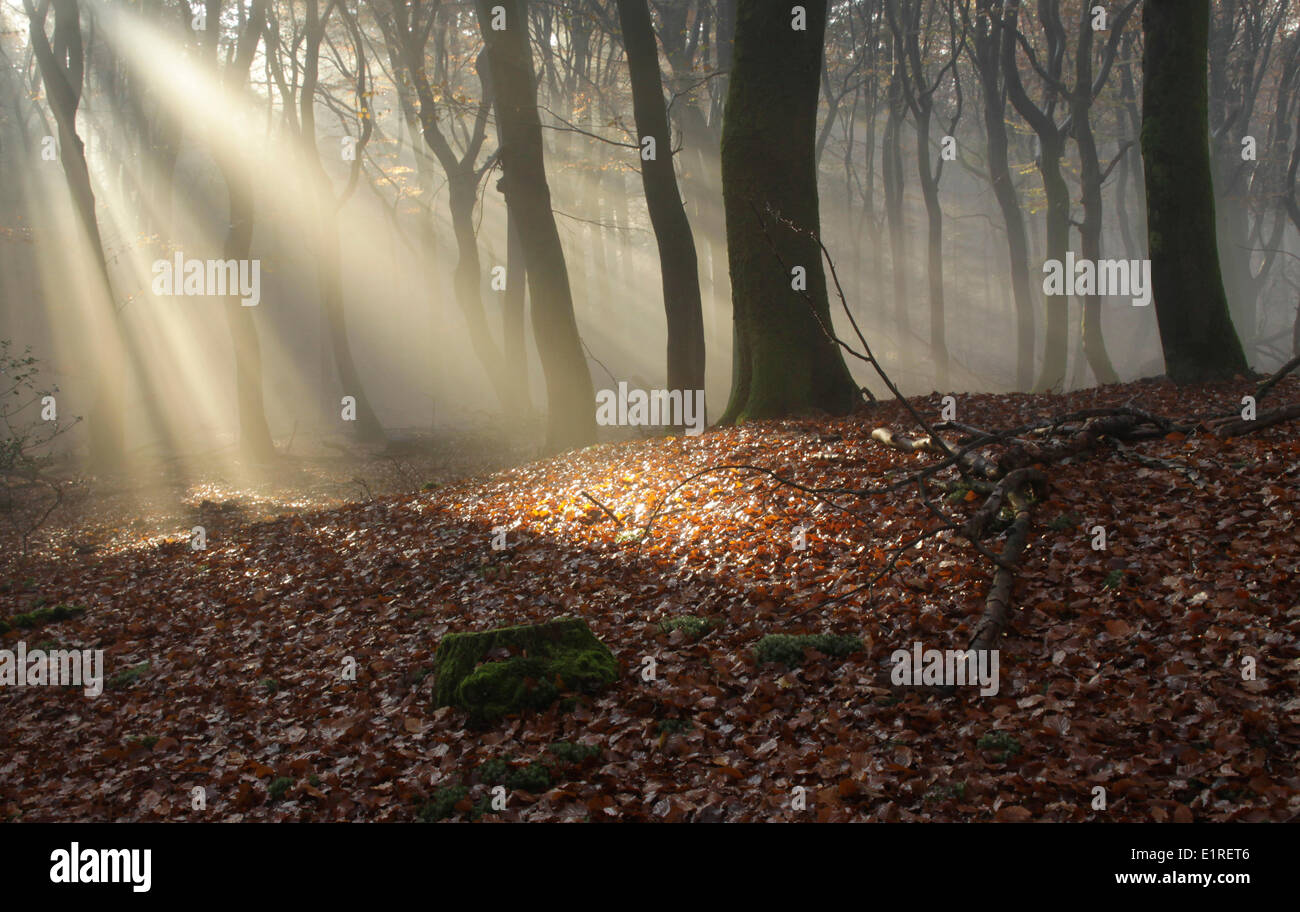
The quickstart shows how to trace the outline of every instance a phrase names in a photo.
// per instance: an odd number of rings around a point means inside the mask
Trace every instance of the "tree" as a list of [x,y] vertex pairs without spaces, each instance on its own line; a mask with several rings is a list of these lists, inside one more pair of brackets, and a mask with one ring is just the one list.
[[[1069,244],[1070,198],[1062,167],[1066,141],[1066,126],[1057,123],[1054,112],[1059,101],[1065,58],[1065,28],[1060,16],[1059,0],[1049,0],[1038,5],[1039,19],[1044,31],[1045,48],[1042,69],[1045,99],[1041,107],[1032,102],[1021,80],[1018,67],[1015,36],[1018,32],[1019,2],[1010,0],[1002,27],[1010,31],[1001,38],[1001,51],[1008,98],[1039,139],[1035,163],[1041,175],[1046,204],[1046,258],[1064,263]],[[1041,391],[1061,390],[1065,385],[1068,351],[1068,297],[1049,297],[1045,299],[1046,321],[1044,357],[1034,389]]]
[[[533,67],[525,0],[498,2],[479,0],[476,4],[479,27],[486,45],[492,81],[496,95],[499,159],[504,173],[497,187],[504,195],[511,215],[518,220],[519,237],[524,252],[535,339],[547,385],[548,421],[545,449],[552,453],[591,444],[595,436],[595,394],[579,339],[565,258],[554,217],[545,169],[543,140],[537,106],[537,85]],[[493,15],[497,7],[505,19]]]
[[1016,390],[1029,389],[1033,379],[1034,355],[1034,330],[1033,301],[1028,272],[1029,247],[1023,212],[1010,167],[1006,106],[1008,92],[1001,74],[1009,71],[1005,66],[1007,42],[1014,42],[1013,36],[1002,23],[1002,0],[977,0],[973,18],[967,0],[962,9],[969,41],[970,55],[974,64],[984,102],[983,109],[987,138],[988,176],[1005,223],[1016,318]]
[[[1266,139],[1256,114],[1270,81],[1281,79],[1275,87],[1275,111],[1285,107],[1285,73],[1278,77],[1275,61],[1290,67],[1297,51],[1293,39],[1279,43],[1288,30],[1285,22],[1294,15],[1292,0],[1224,0],[1212,4],[1209,44],[1209,58],[1211,155],[1214,177],[1219,258],[1232,319],[1247,353],[1258,341],[1259,301],[1272,270],[1285,226],[1285,218],[1276,205],[1271,186],[1273,163],[1285,160],[1285,150],[1275,147],[1276,133]],[[1242,157],[1242,143],[1249,137],[1259,137],[1259,155],[1248,161]]]
[[[76,115],[81,102],[84,71],[84,51],[77,0],[54,0],[55,23],[53,47],[45,34],[45,23],[49,4],[42,4],[38,10],[30,0],[23,2],[30,21],[30,40],[58,131],[58,151],[86,248],[94,262],[90,284],[97,319],[104,321],[100,331],[115,329],[113,288],[95,209],[96,205],[84,145],[76,130]],[[101,352],[96,370],[97,390],[89,424],[92,461],[100,468],[118,468],[124,456],[123,374],[120,353],[109,330],[101,336]]]
[[[1132,1],[1116,13],[1110,23],[1111,34],[1100,70],[1094,82],[1092,9],[1081,11],[1076,58],[1076,81],[1069,98],[1070,120],[1080,158],[1083,218],[1079,226],[1082,257],[1095,263],[1101,260],[1103,187],[1109,169],[1103,170],[1099,158],[1096,139],[1090,119],[1091,108],[1107,78],[1127,22],[1139,0]],[[1083,295],[1082,341],[1085,355],[1097,381],[1102,384],[1119,383],[1119,378],[1107,353],[1102,332],[1100,295],[1094,293]]]
[[671,391],[704,389],[705,343],[697,256],[693,236],[674,173],[672,144],[658,61],[658,52],[647,0],[618,0],[617,5],[627,54],[637,132],[644,144],[648,138],[655,144],[652,152],[643,147],[641,169],[646,200],[659,252],[668,335],[667,354],[667,386]]
[[895,328],[898,338],[898,347],[904,362],[910,362],[915,356],[909,317],[909,301],[907,291],[907,243],[904,210],[905,181],[902,148],[902,129],[907,109],[907,102],[904,87],[907,80],[906,55],[901,35],[891,29],[892,67],[888,84],[887,116],[882,138],[882,177],[890,250]]
[[[1300,197],[1297,193],[1298,181],[1300,177],[1300,104],[1297,104],[1297,112],[1293,146],[1285,174],[1281,191],[1283,207],[1296,231],[1300,233]],[[1300,355],[1300,306],[1298,306],[1292,329],[1292,355]],[[1288,83],[1295,81],[1300,75],[1294,68],[1289,75]],[[1300,32],[1296,37],[1300,41]],[[1296,59],[1300,62],[1300,53]]]
[[[334,360],[344,395],[354,397],[356,405],[356,432],[363,442],[381,442],[386,440],[386,434],[364,391],[352,354],[347,327],[341,268],[339,211],[355,187],[355,181],[350,181],[342,199],[335,199],[316,141],[316,97],[319,80],[319,63],[329,15],[338,7],[344,17],[351,14],[344,8],[330,2],[321,14],[318,0],[307,0],[303,47],[305,54],[299,104],[300,137],[314,211],[317,219],[316,243],[322,312],[328,329]],[[359,35],[354,35],[359,75],[365,68]],[[355,161],[360,162],[365,143],[369,136],[368,131],[358,142]],[[365,106],[365,86],[361,81],[358,99]]]
[[[526,393],[517,382],[522,377],[509,369],[489,329],[481,294],[482,272],[474,214],[480,186],[495,160],[480,163],[479,158],[486,138],[488,121],[493,106],[491,84],[482,55],[476,63],[482,92],[462,154],[458,154],[440,126],[439,103],[425,65],[426,48],[439,8],[436,4],[421,4],[416,0],[395,0],[391,5],[391,15],[384,15],[382,4],[372,10],[402,65],[402,81],[412,87],[418,102],[418,119],[425,143],[447,175],[449,207],[459,256],[453,277],[456,297],[468,329],[471,343],[503,408],[509,411],[525,405]],[[448,131],[454,137],[454,127]]]
[[[235,358],[236,392],[240,433],[240,447],[243,454],[254,461],[266,461],[275,453],[265,413],[261,348],[251,309],[244,307],[237,294],[232,294],[224,303]],[[250,257],[255,215],[255,196],[245,171],[226,154],[218,151],[217,162],[227,188],[229,203],[228,227],[223,246],[223,258],[242,262]],[[233,95],[246,89],[249,70],[266,26],[266,0],[253,0],[247,21],[239,35],[234,59],[221,76],[225,87]],[[220,65],[217,58],[218,49],[214,29],[211,50],[213,67]],[[213,144],[210,148],[220,150],[220,144]]]
[[859,397],[858,390],[830,333],[831,325],[819,240],[820,224],[815,147],[821,59],[827,15],[826,0],[792,8],[762,0],[742,0],[738,5],[733,64],[722,134],[722,179],[737,345],[735,378],[723,423],[790,415],[814,408],[838,414],[849,412]]
[[1144,49],[1143,120],[1141,140],[1147,187],[1149,239],[1153,292],[1167,373],[1177,383],[1192,383],[1233,376],[1248,369],[1244,353],[1230,316],[1217,250],[1215,209],[1208,127],[1208,41],[1210,0],[1147,0],[1143,12]]
[[[962,99],[957,64],[958,33],[956,12],[951,2],[945,4],[949,26],[949,59],[932,79],[926,69],[925,52],[929,48],[921,46],[922,17],[926,4],[919,0],[911,0],[900,13],[898,0],[889,0],[886,9],[897,47],[901,50],[901,92],[913,115],[917,134],[916,149],[918,175],[928,219],[927,267],[930,303],[930,354],[934,363],[936,389],[947,389],[949,373],[949,354],[946,341],[946,317],[943,259],[943,214],[939,191],[945,162],[941,154],[936,163],[932,156],[932,123],[935,117],[934,97],[950,70],[956,96],[954,113],[946,128],[946,136],[953,136],[961,113]],[[927,19],[933,19],[936,7],[934,0],[929,1]]]

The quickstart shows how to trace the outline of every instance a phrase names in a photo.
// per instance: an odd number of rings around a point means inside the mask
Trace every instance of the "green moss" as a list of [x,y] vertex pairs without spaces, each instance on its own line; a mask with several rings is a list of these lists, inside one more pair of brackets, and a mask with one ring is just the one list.
[[1065,513],[1052,520],[1047,526],[1054,531],[1067,531],[1076,528],[1081,521],[1080,517],[1076,514],[1072,513]]
[[1110,572],[1104,580],[1102,585],[1106,588],[1117,588],[1122,584],[1125,574],[1123,570],[1116,569]]
[[964,501],[971,488],[960,484],[954,484],[946,496],[947,503],[954,504]]
[[[543,624],[496,629],[480,633],[450,634],[441,641],[435,655],[435,706],[455,705],[467,711],[475,721],[491,721],[522,710],[545,708],[566,692],[593,693],[618,679],[618,663],[608,648],[595,637],[581,619],[563,619]],[[483,662],[493,651],[502,649],[510,653],[509,659]]]
[[79,606],[59,604],[51,608],[39,607],[32,611],[11,616],[7,622],[0,619],[0,635],[14,628],[20,628],[27,629],[76,617],[84,613],[86,609]]
[[490,758],[479,765],[477,770],[478,776],[481,782],[488,785],[496,785],[504,783],[511,770],[508,760],[500,758]]
[[942,785],[937,784],[923,796],[923,800],[929,802],[941,802],[951,800],[961,800],[965,798],[967,786],[965,782],[959,782],[954,784]]
[[862,650],[862,641],[857,636],[824,635],[767,635],[757,645],[755,652],[760,663],[779,662],[790,667],[799,666],[804,660],[805,649],[812,649],[829,656],[841,658]]
[[140,679],[150,668],[150,662],[146,661],[122,670],[111,676],[107,682],[108,688],[116,688],[129,685]]
[[602,754],[602,750],[599,746],[580,744],[576,744],[569,742],[557,742],[548,746],[547,750],[560,764],[568,766],[580,766],[589,759],[598,757]]
[[980,749],[997,751],[996,758],[999,762],[1004,762],[1021,751],[1021,745],[1014,737],[1004,732],[987,732],[978,739],[977,745]]
[[276,801],[283,797],[283,796],[292,785],[293,783],[292,779],[288,777],[280,777],[271,782],[268,788],[268,793],[271,800]]
[[434,795],[431,800],[424,804],[418,812],[418,816],[425,822],[436,822],[452,815],[455,811],[455,806],[468,796],[468,789],[460,784],[439,789]]
[[691,615],[682,615],[662,621],[659,625],[660,633],[669,634],[680,629],[690,640],[697,640],[720,625],[719,620]]
[[661,720],[657,724],[656,729],[660,736],[680,733],[694,728],[693,720],[674,718]]
[[147,748],[152,749],[159,740],[158,736],[149,735],[151,736],[128,736],[126,740],[128,745],[140,744]]
[[434,670],[431,665],[415,669],[407,674],[404,679],[404,682],[407,687],[419,686]]
[[505,777],[504,783],[510,790],[521,790],[536,793],[545,792],[551,786],[551,771],[544,763],[534,762],[525,767],[512,769]]
[[260,684],[268,693],[273,694],[277,692],[280,688],[279,684],[274,678],[263,678]]

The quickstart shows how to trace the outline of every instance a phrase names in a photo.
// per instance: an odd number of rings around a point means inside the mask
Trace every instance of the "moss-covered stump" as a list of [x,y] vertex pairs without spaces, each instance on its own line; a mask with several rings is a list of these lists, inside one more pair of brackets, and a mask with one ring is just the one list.
[[[542,624],[502,628],[476,633],[449,634],[440,642],[433,663],[435,677],[434,706],[454,705],[468,712],[475,721],[491,721],[522,710],[546,708],[564,692],[592,693],[615,682],[619,665],[610,651],[580,619],[562,619]],[[504,650],[509,656],[494,660],[493,655]]]

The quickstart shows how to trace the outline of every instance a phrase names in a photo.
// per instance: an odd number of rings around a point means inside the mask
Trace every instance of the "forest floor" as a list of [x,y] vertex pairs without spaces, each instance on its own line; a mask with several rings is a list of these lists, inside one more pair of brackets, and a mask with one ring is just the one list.
[[[874,427],[910,427],[898,402],[846,417],[770,422],[682,437],[611,443],[485,475],[511,454],[492,446],[435,476],[437,459],[347,488],[351,467],[310,473],[317,499],[292,492],[292,478],[249,499],[224,488],[159,491],[140,527],[121,520],[141,498],[64,523],[23,561],[10,552],[0,595],[0,618],[62,604],[85,613],[0,636],[0,648],[102,648],[106,692],[91,699],[78,688],[0,687],[0,820],[415,820],[424,814],[455,820],[1294,820],[1300,812],[1300,584],[1300,435],[1294,422],[1235,439],[1182,432],[1053,464],[1015,584],[996,695],[897,685],[890,679],[894,650],[964,648],[983,610],[994,567],[961,537],[945,530],[900,553],[898,547],[937,524],[932,512],[909,490],[859,501],[838,497],[856,516],[757,473],[722,470],[678,489],[645,537],[635,531],[679,480],[715,464],[759,465],[807,486],[867,487],[936,457],[898,453],[872,440]],[[444,634],[562,617],[582,617],[621,662],[621,681],[599,695],[475,729],[459,709],[432,707],[431,658]],[[1180,389],[1157,380],[1062,395],[961,395],[962,422],[1000,428],[1073,410],[1131,403],[1172,418],[1238,411],[1245,383]],[[799,667],[758,663],[754,645],[769,634],[830,633],[861,637],[863,649],[840,659],[807,652]],[[485,810],[491,764],[516,770],[505,811]],[[688,614],[713,621],[706,629],[665,631],[663,622]],[[1272,392],[1277,402],[1300,400],[1300,379],[1292,375]],[[190,527],[212,516],[205,551],[189,548]],[[894,569],[869,588],[839,600],[896,556]],[[959,522],[978,505],[952,497],[943,505]],[[549,749],[560,741],[591,746],[591,757]],[[939,396],[911,400],[918,411],[937,417]],[[1106,529],[1106,550],[1093,550],[1095,526]]]

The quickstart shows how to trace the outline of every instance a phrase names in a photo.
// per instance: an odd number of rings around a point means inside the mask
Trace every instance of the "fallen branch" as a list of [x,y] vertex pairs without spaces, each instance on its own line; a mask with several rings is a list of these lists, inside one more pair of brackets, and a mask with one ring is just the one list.
[[1004,547],[1000,553],[1000,565],[995,572],[991,589],[986,599],[984,613],[975,626],[968,648],[972,650],[985,650],[994,648],[1006,627],[1010,616],[1011,598],[1015,577],[1015,568],[1021,560],[1025,551],[1032,522],[1032,507],[1034,501],[1018,489],[1007,493],[1008,502],[1015,509],[1015,519],[1010,530]]
[[584,490],[582,493],[584,497],[596,506],[612,519],[614,520],[617,525],[622,526],[623,524],[622,520],[607,507],[602,503]]
[[1296,402],[1271,411],[1259,414],[1254,420],[1232,419],[1209,425],[1209,429],[1219,438],[1238,437],[1246,436],[1269,427],[1300,417],[1300,402]]
[[1257,388],[1254,394],[1254,398],[1259,401],[1284,378],[1300,366],[1300,355],[1297,355],[1284,365]]

